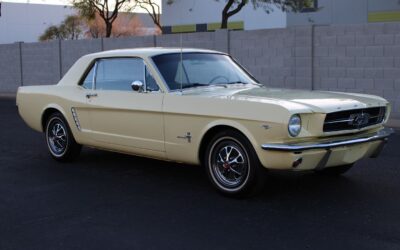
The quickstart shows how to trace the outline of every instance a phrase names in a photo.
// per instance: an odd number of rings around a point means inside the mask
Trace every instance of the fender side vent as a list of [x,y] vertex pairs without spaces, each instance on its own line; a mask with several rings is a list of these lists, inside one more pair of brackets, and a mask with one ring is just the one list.
[[72,115],[76,126],[79,131],[81,131],[81,129],[79,121],[75,108],[71,108]]

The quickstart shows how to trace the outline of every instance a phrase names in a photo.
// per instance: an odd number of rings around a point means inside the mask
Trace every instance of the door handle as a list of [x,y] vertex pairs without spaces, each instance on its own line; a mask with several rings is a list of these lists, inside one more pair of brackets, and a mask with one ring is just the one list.
[[86,98],[88,98],[88,99],[92,97],[97,97],[98,96],[97,93],[88,93],[87,95],[86,93]]

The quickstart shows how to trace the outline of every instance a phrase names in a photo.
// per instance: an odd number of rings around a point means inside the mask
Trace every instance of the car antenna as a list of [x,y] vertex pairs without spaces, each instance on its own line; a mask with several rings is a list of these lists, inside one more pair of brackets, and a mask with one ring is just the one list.
[[183,48],[182,33],[180,33],[180,86],[181,96],[183,93]]

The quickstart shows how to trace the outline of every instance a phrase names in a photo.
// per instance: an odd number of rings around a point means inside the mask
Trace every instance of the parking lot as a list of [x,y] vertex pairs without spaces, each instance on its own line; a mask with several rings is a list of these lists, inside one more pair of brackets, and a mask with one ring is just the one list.
[[43,135],[28,128],[18,115],[14,99],[2,98],[0,105],[0,249],[88,249],[92,248],[109,249],[332,249],[400,249],[400,134],[395,133],[380,158],[363,160],[356,167],[340,178],[327,178],[307,173],[270,173],[265,190],[258,196],[245,200],[230,199],[217,194],[209,184],[205,174],[201,167],[181,165],[85,148],[77,162],[61,164],[52,160],[48,154]]

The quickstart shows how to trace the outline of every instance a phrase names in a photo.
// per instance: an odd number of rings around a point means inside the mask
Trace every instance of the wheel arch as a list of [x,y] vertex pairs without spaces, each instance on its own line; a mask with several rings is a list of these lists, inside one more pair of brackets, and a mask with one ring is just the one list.
[[199,147],[198,148],[198,158],[199,162],[203,165],[204,155],[209,141],[218,133],[224,130],[228,129],[237,131],[247,138],[250,142],[254,149],[255,149],[256,145],[256,141],[254,137],[246,127],[237,122],[233,121],[225,120],[221,120],[223,121],[216,121],[209,124],[203,130],[201,134]]
[[48,105],[43,109],[41,117],[41,124],[42,132],[46,131],[45,130],[47,119],[53,114],[57,112],[61,113],[63,115],[67,122],[68,123],[67,117],[65,112],[63,108],[60,106],[56,104],[52,104]]

